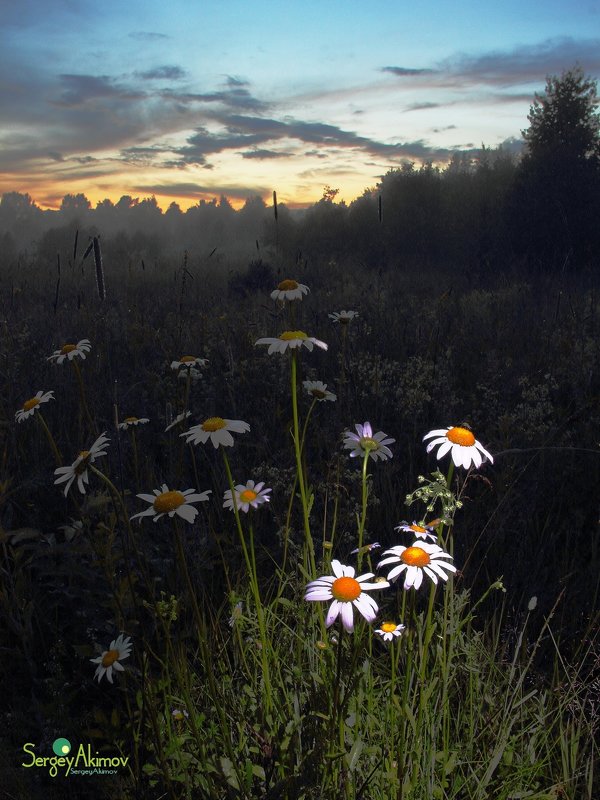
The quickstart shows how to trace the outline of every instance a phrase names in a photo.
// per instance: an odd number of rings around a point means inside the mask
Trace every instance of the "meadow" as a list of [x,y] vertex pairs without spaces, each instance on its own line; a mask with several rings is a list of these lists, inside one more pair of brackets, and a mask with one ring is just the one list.
[[[9,798],[320,798],[430,800],[595,800],[599,790],[600,643],[598,639],[600,449],[598,299],[593,280],[584,274],[497,271],[482,278],[458,270],[362,267],[350,258],[292,262],[279,257],[229,265],[183,253],[175,257],[105,259],[101,285],[92,258],[57,269],[30,258],[4,264],[0,308],[2,380],[0,502],[2,647],[5,691],[1,716],[3,795]],[[127,760],[111,774],[65,774],[68,763],[27,764],[35,757],[74,756],[82,744],[99,758]],[[431,430],[448,440],[427,450]],[[301,296],[271,298],[278,288]]]

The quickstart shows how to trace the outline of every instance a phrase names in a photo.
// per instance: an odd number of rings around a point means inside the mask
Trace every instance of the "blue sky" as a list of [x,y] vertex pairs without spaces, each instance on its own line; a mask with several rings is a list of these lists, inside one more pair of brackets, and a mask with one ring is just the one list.
[[326,183],[340,190],[339,197],[349,202],[405,160],[445,162],[455,150],[467,151],[520,138],[534,93],[543,90],[547,74],[558,74],[578,62],[594,79],[600,76],[600,0],[585,2],[449,2],[445,0],[413,2],[263,2],[168,0],[103,0],[20,0],[0,7],[0,191],[28,192],[41,207],[57,207],[63,194],[83,192],[94,204],[104,198],[156,196],[163,209],[174,199],[184,208],[201,199],[226,194],[237,206],[254,193],[267,199],[275,189],[281,202],[306,203],[318,200]]

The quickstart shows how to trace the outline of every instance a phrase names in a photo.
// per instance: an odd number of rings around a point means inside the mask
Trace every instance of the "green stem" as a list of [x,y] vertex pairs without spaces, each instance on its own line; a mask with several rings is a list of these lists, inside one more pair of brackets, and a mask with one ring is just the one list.
[[291,380],[293,423],[293,437],[298,481],[300,489],[301,499],[303,511],[303,516],[305,536],[305,547],[308,551],[308,556],[310,569],[309,571],[312,578],[316,577],[316,568],[314,546],[310,529],[309,512],[307,495],[304,474],[302,464],[302,458],[297,399],[297,354],[295,350],[292,351],[291,372]]
[[363,546],[363,539],[366,520],[368,493],[368,488],[367,481],[368,477],[367,470],[367,465],[369,457],[369,451],[366,450],[363,458],[362,471],[362,509],[358,529],[358,544],[357,567],[359,574],[360,572],[363,554],[362,550]]
[[98,429],[92,417],[87,403],[82,374],[76,359],[72,359],[71,362],[75,371],[78,383],[80,395],[81,406],[90,426],[91,431],[98,435]]
[[57,463],[60,467],[62,464],[62,457],[54,439],[42,414],[40,410],[36,415],[38,419],[44,430],[46,436],[53,452]]

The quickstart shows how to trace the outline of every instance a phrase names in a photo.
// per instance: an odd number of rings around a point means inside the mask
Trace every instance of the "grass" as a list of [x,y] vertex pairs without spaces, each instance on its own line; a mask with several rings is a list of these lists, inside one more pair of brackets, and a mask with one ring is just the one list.
[[[294,276],[312,288],[301,303],[277,304],[261,291],[227,297],[225,276],[206,274],[186,256],[182,266],[117,271],[104,264],[105,301],[94,299],[93,274],[62,273],[58,297],[54,274],[39,275],[32,263],[2,295],[4,393],[0,419],[6,438],[1,464],[3,654],[14,678],[4,717],[4,768],[7,796],[28,797],[310,798],[593,800],[597,793],[598,643],[595,636],[598,608],[597,543],[591,534],[597,515],[597,311],[590,287],[565,285],[503,280],[477,289],[443,276],[366,275],[345,264]],[[327,604],[302,599],[308,582],[331,571],[332,558],[373,572],[380,553],[350,551],[378,539],[384,548],[411,541],[394,530],[400,519],[429,519],[442,517],[437,533],[460,571],[446,582],[403,591],[403,579],[373,595],[381,609],[373,626],[358,616],[351,634],[338,622],[325,627]],[[429,429],[466,420],[495,457],[494,466],[442,476],[420,440]],[[24,742],[46,756],[59,736],[129,762],[117,775],[52,777],[43,769],[22,768]],[[173,490],[213,491],[192,526],[178,518],[129,522],[144,504],[134,496],[164,485]],[[104,430],[111,440],[106,456],[89,465],[90,484],[84,496],[73,486],[66,499],[52,480],[58,454],[68,466]],[[339,436],[367,419],[394,438],[392,460],[351,459]],[[231,448],[187,445],[179,433],[217,414],[251,423]],[[122,631],[132,638],[133,650],[112,684],[93,682],[91,659]],[[223,492],[251,478],[267,482],[272,500],[246,515],[222,510]],[[330,349],[268,355],[253,342],[288,328],[326,340]],[[84,337],[93,343],[87,359],[55,366],[45,360],[55,348]],[[52,388],[57,399],[17,425],[13,413],[39,390]],[[169,364],[185,355],[209,358],[198,380],[180,379]],[[337,403],[312,401],[300,385],[304,379],[323,379],[338,396]],[[372,631],[386,619],[407,625],[402,635],[388,644]],[[360,315],[346,326],[330,322],[329,311],[356,308]],[[151,422],[123,432],[115,424],[134,414]],[[167,432],[167,422],[190,409],[192,417]],[[72,519],[82,522],[72,535],[58,528]]]

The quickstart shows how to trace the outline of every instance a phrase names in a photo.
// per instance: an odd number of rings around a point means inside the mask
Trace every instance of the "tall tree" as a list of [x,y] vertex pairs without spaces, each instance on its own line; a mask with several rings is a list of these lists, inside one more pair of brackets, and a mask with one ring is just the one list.
[[522,132],[526,143],[526,149],[517,178],[516,191],[513,200],[513,220],[518,248],[542,267],[580,267],[591,262],[600,244],[597,221],[600,210],[600,118],[598,114],[597,86],[595,81],[585,76],[583,70],[578,66],[557,76],[548,77],[544,94],[535,96],[528,118],[531,126]]

